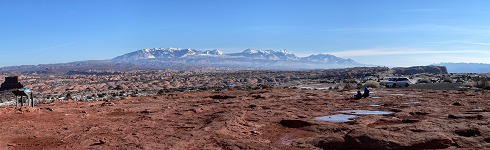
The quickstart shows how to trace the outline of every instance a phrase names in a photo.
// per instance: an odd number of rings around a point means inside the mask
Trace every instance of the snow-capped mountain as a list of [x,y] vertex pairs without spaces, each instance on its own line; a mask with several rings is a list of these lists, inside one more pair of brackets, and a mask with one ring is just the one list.
[[202,51],[193,49],[171,48],[156,48],[148,49],[149,48],[128,53],[114,58],[110,61],[133,63],[137,63],[145,65],[158,65],[165,66],[175,64],[179,64],[189,66],[205,66],[228,67],[257,68],[280,69],[316,69],[335,68],[361,66],[364,66],[351,59],[346,59],[327,54],[317,54],[301,58],[286,50],[275,51],[273,50],[261,50],[247,49],[241,52],[237,53],[226,54],[219,50],[208,50]]
[[208,55],[223,55],[225,54],[221,51],[217,49],[213,50],[206,50],[204,53]]
[[276,51],[278,52],[271,50],[261,50],[247,49],[240,53],[236,53],[230,54],[230,56],[245,57],[243,58],[252,59],[272,60],[297,60],[300,58],[298,57],[292,53],[286,50]]
[[315,62],[333,63],[334,64],[353,64],[358,63],[353,60],[349,58],[348,59],[344,59],[337,57],[333,55],[327,54],[314,54],[316,55],[311,55],[307,57],[301,58],[301,60]]
[[113,59],[113,60],[122,61],[143,60],[141,59],[170,59],[181,58],[191,56],[195,56],[204,55],[208,56],[213,55],[217,56],[225,54],[221,51],[216,49],[217,50],[200,51],[188,48],[189,49],[173,48],[153,48],[151,49],[147,48],[145,49],[144,49],[129,53],[119,56]]

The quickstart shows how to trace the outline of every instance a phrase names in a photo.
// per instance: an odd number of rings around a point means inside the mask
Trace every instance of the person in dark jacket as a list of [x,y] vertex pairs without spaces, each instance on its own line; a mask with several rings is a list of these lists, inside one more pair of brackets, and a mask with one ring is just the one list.
[[366,86],[364,89],[364,92],[362,96],[364,98],[366,98],[370,96],[370,91]]

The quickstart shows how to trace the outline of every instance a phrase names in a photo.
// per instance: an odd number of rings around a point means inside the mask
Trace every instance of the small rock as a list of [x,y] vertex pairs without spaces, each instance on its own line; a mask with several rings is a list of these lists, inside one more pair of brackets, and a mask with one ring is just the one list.
[[146,110],[141,111],[141,113],[144,113],[147,114],[152,112],[148,109],[144,109]]
[[260,135],[261,133],[257,131],[256,132],[255,130],[250,132],[254,135]]
[[107,143],[105,141],[101,140],[99,140],[99,141],[90,145],[90,146],[101,145]]
[[467,112],[489,112],[487,110],[481,109],[474,109],[466,111]]
[[247,107],[252,108],[256,108],[258,106],[254,104],[252,104]]
[[114,106],[114,103],[112,102],[107,101],[103,103],[102,102],[101,106]]
[[236,96],[222,95],[212,95],[214,96],[210,96],[210,98],[215,99],[227,99],[236,98]]
[[413,123],[418,122],[421,120],[417,119],[404,119],[400,122],[405,123]]
[[400,109],[391,109],[388,111],[397,112],[402,112],[402,110]]
[[479,120],[483,119],[483,115],[477,114],[449,114],[448,117],[450,119],[458,119],[462,118],[467,119],[479,119]]
[[466,137],[480,136],[481,134],[479,130],[477,129],[465,129],[463,130],[457,130],[454,132],[458,135]]
[[425,130],[419,129],[411,129],[410,131],[419,133],[422,132],[427,132]]
[[309,116],[303,115],[298,115],[299,118],[309,118]]
[[199,113],[204,111],[204,109],[200,107],[198,108],[192,108],[191,111],[193,111],[195,113]]
[[263,110],[264,109],[270,109],[270,107],[268,106],[261,106]]
[[464,105],[459,102],[455,102],[451,105],[456,106],[462,106]]
[[431,113],[426,112],[411,112],[408,114],[413,115],[427,115]]

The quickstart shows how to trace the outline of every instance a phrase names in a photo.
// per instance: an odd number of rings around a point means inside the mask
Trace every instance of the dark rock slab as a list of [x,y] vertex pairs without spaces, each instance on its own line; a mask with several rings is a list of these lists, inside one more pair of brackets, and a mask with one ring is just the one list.
[[483,115],[477,114],[449,114],[448,117],[450,119],[462,119],[460,118],[467,119],[479,119],[479,120],[483,119]]
[[313,125],[309,122],[301,120],[282,120],[281,119],[280,124],[283,126],[291,128],[299,128]]

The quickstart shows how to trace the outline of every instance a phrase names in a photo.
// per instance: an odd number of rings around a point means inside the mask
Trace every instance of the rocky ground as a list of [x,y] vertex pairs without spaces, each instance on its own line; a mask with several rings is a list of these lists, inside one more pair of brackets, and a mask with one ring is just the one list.
[[[262,89],[249,91],[193,92],[178,92],[152,97],[135,97],[103,102],[86,102],[58,101],[48,104],[42,104],[33,108],[27,107],[18,108],[12,107],[0,107],[1,136],[0,149],[423,149],[446,148],[490,148],[490,94],[486,91],[444,91],[401,89],[374,89],[370,98],[358,100],[349,100],[354,91],[332,91],[297,89]],[[355,119],[344,122],[331,122],[315,120],[315,117],[338,114],[343,110],[376,110],[393,112],[393,114],[381,115],[358,115]]]

